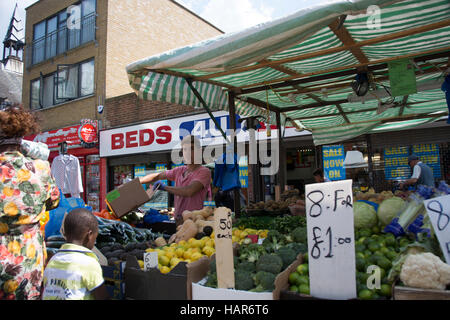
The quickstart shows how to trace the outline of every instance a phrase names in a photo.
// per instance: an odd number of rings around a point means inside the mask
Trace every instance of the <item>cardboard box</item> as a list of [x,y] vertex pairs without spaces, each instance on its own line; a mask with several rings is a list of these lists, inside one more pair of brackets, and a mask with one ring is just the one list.
[[108,292],[112,300],[123,300],[125,296],[124,294],[125,290],[125,283],[122,281],[114,281],[106,280],[105,278],[105,285]]
[[407,287],[395,285],[392,292],[393,300],[450,300],[450,290],[443,290],[423,289]]
[[198,282],[192,284],[192,300],[279,300],[281,291],[289,288],[288,279],[290,274],[298,265],[302,263],[302,255],[300,254],[294,262],[276,277],[275,282],[275,288],[273,292],[263,292],[259,293],[240,290],[215,288],[206,287],[203,285],[207,279],[205,278]]
[[142,300],[192,300],[192,283],[196,282],[205,277],[209,269],[210,259],[205,256],[198,260],[192,263],[180,262],[168,274],[163,274],[156,268],[147,271],[141,270],[135,257],[129,256],[126,264],[124,278],[125,276],[125,299]]
[[114,190],[108,193],[105,200],[108,206],[117,218],[124,216],[149,201],[153,195],[153,192],[151,188],[146,191],[140,182],[138,177],[131,181],[120,186]]

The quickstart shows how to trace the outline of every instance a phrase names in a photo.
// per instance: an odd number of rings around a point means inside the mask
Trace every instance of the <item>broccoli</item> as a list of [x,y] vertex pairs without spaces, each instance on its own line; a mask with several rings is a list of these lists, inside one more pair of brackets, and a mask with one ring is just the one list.
[[237,265],[236,270],[240,270],[248,272],[255,272],[256,270],[256,268],[255,263],[247,261],[244,261]]
[[263,246],[256,244],[252,244],[241,246],[240,251],[240,255],[239,257],[241,261],[248,261],[253,263],[257,261],[261,255],[265,254],[266,252]]
[[296,254],[297,255],[301,253],[306,253],[308,250],[307,245],[303,243],[302,243],[292,242],[294,243],[290,243],[285,247],[292,249]]
[[258,271],[260,272],[257,272],[253,279],[256,285],[255,291],[257,292],[268,291],[273,291],[275,287],[274,283],[275,281],[276,276],[272,273],[263,271]]
[[207,277],[208,275],[207,282],[206,281],[205,286],[213,288],[217,288],[217,273],[215,272],[208,272]]
[[264,240],[262,244],[265,250],[270,253],[275,252],[284,245],[285,237],[280,233],[276,230],[269,230],[267,237]]
[[267,239],[271,242],[280,242],[282,241],[284,237],[279,231],[272,229],[273,230],[269,230],[266,239]]
[[266,254],[261,256],[256,265],[256,272],[263,271],[269,272],[275,274],[279,274],[281,270],[283,265],[283,261],[282,260],[278,255],[274,254]]
[[278,250],[276,254],[281,258],[283,263],[282,268],[283,270],[289,266],[293,261],[295,261],[297,255],[295,251],[287,247],[283,247]]
[[303,243],[306,244],[307,242],[307,228],[305,227],[298,227],[294,229],[291,234],[294,241],[295,242]]
[[253,279],[251,272],[245,271],[241,269],[237,269],[239,270],[235,270],[235,289],[238,290],[243,290],[247,291],[253,288],[254,288],[254,284]]

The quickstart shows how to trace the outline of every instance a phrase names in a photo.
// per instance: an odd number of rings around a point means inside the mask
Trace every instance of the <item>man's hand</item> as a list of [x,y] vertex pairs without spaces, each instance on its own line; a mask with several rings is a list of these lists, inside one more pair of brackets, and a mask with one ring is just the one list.
[[165,191],[166,186],[163,182],[163,181],[160,180],[158,181],[154,184],[153,185],[153,191],[155,191],[158,187],[159,189],[160,190]]

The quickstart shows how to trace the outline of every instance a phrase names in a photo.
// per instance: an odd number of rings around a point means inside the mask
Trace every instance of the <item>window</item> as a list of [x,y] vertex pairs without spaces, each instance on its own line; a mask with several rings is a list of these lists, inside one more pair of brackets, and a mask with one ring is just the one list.
[[31,110],[41,109],[40,108],[40,81],[41,83],[40,79],[38,79],[31,82]]
[[58,65],[58,70],[54,73],[45,76],[40,79],[33,80],[31,83],[31,108],[32,110],[50,107],[67,101],[94,94],[94,89],[95,64],[93,59],[87,61],[71,65]]
[[[32,49],[32,55],[31,64],[35,64],[43,61],[95,39],[96,23],[96,0],[83,0],[78,3],[39,23],[34,26]],[[72,25],[68,28],[68,24]]]

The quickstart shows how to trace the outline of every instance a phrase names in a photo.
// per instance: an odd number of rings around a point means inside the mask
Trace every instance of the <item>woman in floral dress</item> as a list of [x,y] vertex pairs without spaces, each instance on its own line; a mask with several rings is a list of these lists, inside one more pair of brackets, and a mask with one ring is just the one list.
[[50,167],[47,161],[32,159],[23,155],[19,150],[22,137],[36,132],[38,128],[36,120],[32,114],[18,107],[10,107],[0,112],[0,299],[16,300],[33,299],[39,299],[46,255],[45,245],[39,222],[43,214],[57,205],[59,198],[59,192],[51,175]]

